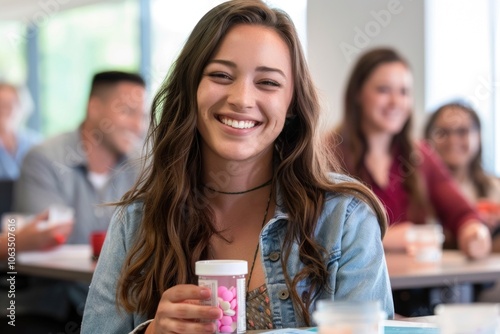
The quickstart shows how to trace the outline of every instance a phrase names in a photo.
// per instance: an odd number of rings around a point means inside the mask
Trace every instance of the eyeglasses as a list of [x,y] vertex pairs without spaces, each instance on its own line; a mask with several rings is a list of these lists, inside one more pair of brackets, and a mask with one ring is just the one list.
[[447,128],[440,128],[438,127],[433,130],[431,135],[433,139],[439,140],[448,139],[451,135],[455,135],[459,138],[466,138],[472,133],[476,132],[477,128],[473,127],[469,127]]

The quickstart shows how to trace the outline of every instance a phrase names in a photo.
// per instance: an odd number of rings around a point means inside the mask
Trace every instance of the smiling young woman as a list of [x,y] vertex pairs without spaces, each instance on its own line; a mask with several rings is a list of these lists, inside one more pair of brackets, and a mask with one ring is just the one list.
[[405,233],[411,224],[424,224],[431,217],[435,216],[450,234],[451,243],[457,245],[464,253],[473,258],[482,258],[489,253],[491,246],[491,237],[478,214],[458,189],[454,181],[440,160],[425,143],[414,142],[411,136],[412,112],[412,78],[409,66],[405,59],[392,49],[381,48],[368,51],[359,58],[352,71],[346,88],[344,121],[329,135],[330,145],[333,151],[344,164],[347,171],[370,186],[384,204],[388,212],[390,227],[383,244],[387,250],[405,249]]
[[487,173],[483,167],[482,162],[481,123],[478,115],[473,108],[462,102],[457,101],[442,105],[430,116],[425,127],[425,137],[441,158],[450,171],[465,196],[478,208],[483,219],[487,224],[493,236],[493,250],[500,253],[500,179]]
[[[383,243],[386,251],[403,251],[406,246],[406,233],[413,224],[424,224],[434,218],[442,224],[447,233],[449,246],[458,248],[471,258],[476,259],[486,257],[491,252],[491,235],[478,213],[462,194],[446,168],[435,153],[425,143],[415,142],[410,133],[412,121],[412,75],[408,64],[404,58],[394,50],[386,48],[376,48],[368,51],[359,58],[354,66],[347,84],[345,99],[344,119],[339,127],[328,134],[329,145],[333,154],[344,163],[345,170],[368,185],[385,205],[389,219],[389,227]],[[411,294],[413,299],[408,300],[409,293],[396,294],[401,297],[402,303],[395,299],[396,312],[406,316],[434,314],[429,300],[421,303],[416,299],[428,296],[421,291]]]
[[[220,159],[230,161],[246,161],[253,164],[271,164],[274,142],[283,128],[293,92],[292,62],[288,46],[278,33],[268,27],[257,25],[238,25],[230,29],[213,57],[204,69],[197,93],[198,109],[197,127],[202,139],[201,148],[206,170],[212,170],[210,166],[212,159]],[[271,175],[265,176],[268,180]]]
[[317,97],[295,28],[288,15],[257,0],[236,0],[223,3],[206,14],[195,27],[154,101],[146,161],[150,162],[134,188],[124,197],[112,223],[95,272],[85,310],[82,333],[122,333],[131,331],[153,333],[213,333],[221,312],[217,307],[201,305],[201,301],[210,297],[210,290],[196,286],[195,261],[210,259],[231,259],[246,260],[248,264],[247,291],[247,329],[259,329],[309,326],[316,301],[325,298],[360,301],[378,299],[390,317],[393,313],[392,299],[381,239],[385,232],[386,223],[385,212],[377,199],[366,187],[337,172],[336,163],[323,153],[317,130],[320,109]]

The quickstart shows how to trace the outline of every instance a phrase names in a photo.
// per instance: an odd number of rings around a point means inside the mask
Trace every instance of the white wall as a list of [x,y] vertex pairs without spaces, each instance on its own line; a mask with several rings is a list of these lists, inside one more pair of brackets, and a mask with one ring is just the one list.
[[442,0],[438,1],[428,1],[426,9],[426,25],[428,33],[426,40],[426,75],[427,79],[426,88],[426,109],[431,112],[441,105],[453,99],[467,100],[478,113],[482,121],[483,161],[486,168],[493,173],[495,167],[495,154],[499,165],[500,158],[495,149],[495,91],[499,92],[496,82],[494,70],[499,60],[495,58],[492,50],[494,46],[492,32],[492,24],[498,18],[491,7],[492,1],[488,0]]
[[354,60],[359,53],[376,46],[387,46],[394,47],[407,58],[413,70],[416,119],[416,134],[422,123],[425,103],[424,94],[425,59],[424,40],[424,1],[400,0],[352,0],[346,1],[308,0],[308,54],[309,64],[315,81],[321,94],[323,109],[329,125],[338,123],[342,116],[342,102],[344,91],[344,86]]

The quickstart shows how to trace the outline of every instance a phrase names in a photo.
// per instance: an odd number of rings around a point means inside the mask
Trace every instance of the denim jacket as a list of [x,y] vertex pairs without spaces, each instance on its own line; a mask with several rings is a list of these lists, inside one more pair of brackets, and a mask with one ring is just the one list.
[[[328,251],[327,268],[330,274],[330,289],[321,291],[318,299],[328,299],[358,301],[380,300],[383,309],[391,318],[394,314],[391,289],[382,245],[380,228],[374,213],[367,204],[352,196],[329,193],[317,225],[315,236],[317,241]],[[132,244],[142,217],[142,204],[136,203],[127,207],[123,214],[116,213],[113,219],[91,284],[83,318],[82,334],[92,333],[136,333],[145,327],[146,317],[135,313],[129,314],[116,307],[116,285],[124,259]],[[274,216],[265,226],[260,234],[261,259],[263,264],[270,301],[274,328],[285,328],[304,327],[300,315],[295,312],[289,292],[286,285],[280,259],[282,246],[288,222],[286,211],[282,204],[278,187],[277,206]],[[299,252],[298,245],[294,243],[287,264],[287,271],[293,277],[303,266],[298,257]],[[306,282],[301,282],[297,287],[298,295],[302,296],[307,287]],[[344,176],[333,174],[333,181],[338,182],[350,180]],[[310,314],[316,306],[312,304]]]

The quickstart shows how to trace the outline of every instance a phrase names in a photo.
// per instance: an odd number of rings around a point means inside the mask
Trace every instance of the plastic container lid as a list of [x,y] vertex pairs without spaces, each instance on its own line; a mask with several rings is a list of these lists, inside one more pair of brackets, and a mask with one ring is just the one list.
[[248,265],[247,261],[241,260],[207,260],[203,261],[197,261],[195,265],[195,271],[196,275],[220,276],[233,275],[244,275],[248,273]]

